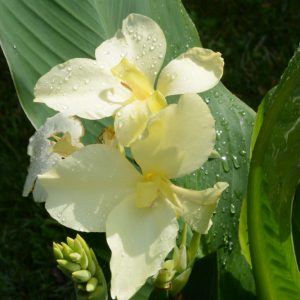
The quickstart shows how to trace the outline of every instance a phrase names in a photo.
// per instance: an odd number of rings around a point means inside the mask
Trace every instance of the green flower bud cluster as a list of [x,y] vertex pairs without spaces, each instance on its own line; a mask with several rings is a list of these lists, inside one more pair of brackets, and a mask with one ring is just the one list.
[[67,237],[67,243],[62,242],[58,243],[53,242],[53,252],[58,264],[58,268],[65,274],[71,277],[75,285],[78,300],[94,300],[107,300],[107,288],[105,279],[94,252],[87,244],[81,236],[78,233],[75,239]]
[[168,290],[170,294],[174,296],[178,294],[184,287],[188,281],[196,258],[200,240],[200,233],[194,232],[188,249],[186,245],[187,235],[187,225],[185,224],[183,228],[182,236],[181,241],[179,247],[176,245],[173,251],[172,259],[165,261],[161,269],[156,277],[154,281],[154,286],[159,289]]

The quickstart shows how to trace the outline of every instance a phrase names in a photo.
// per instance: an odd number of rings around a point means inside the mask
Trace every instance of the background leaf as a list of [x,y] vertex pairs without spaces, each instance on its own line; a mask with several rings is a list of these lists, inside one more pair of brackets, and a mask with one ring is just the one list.
[[260,111],[264,118],[254,149],[251,164],[248,194],[248,221],[251,256],[259,295],[262,299],[299,299],[300,293],[300,275],[294,251],[291,224],[293,203],[295,191],[300,179],[300,139],[300,124],[299,120],[300,104],[299,100],[300,94],[299,80],[300,76],[300,49],[298,49],[289,64],[278,86],[268,94],[265,103],[265,109]]
[[[46,117],[55,113],[41,104],[32,104],[32,92],[36,80],[53,66],[73,57],[93,57],[95,48],[104,40],[112,36],[120,26],[122,21],[129,13],[136,12],[150,16],[159,23],[166,35],[168,43],[168,50],[165,63],[191,47],[201,45],[194,26],[185,11],[180,1],[157,0],[153,1],[140,0],[104,1],[46,0],[42,1],[28,0],[14,0],[8,1],[0,0],[0,30],[1,44],[6,55],[21,103],[27,115],[35,127],[41,126]],[[243,295],[243,291],[249,291],[254,292],[254,285],[251,272],[240,252],[238,241],[237,225],[241,202],[246,190],[248,168],[249,146],[254,114],[252,110],[229,92],[223,85],[219,84],[216,88],[202,95],[215,117],[218,137],[216,148],[222,156],[222,160],[214,160],[207,163],[197,172],[179,180],[178,183],[186,187],[199,189],[211,186],[217,181],[226,181],[230,183],[230,187],[220,201],[214,220],[214,225],[208,236],[203,239],[203,250],[205,254],[217,251],[217,263],[220,274],[219,279],[219,299],[233,298],[237,295]],[[94,141],[101,132],[101,123],[84,121],[90,143]],[[235,288],[230,291],[226,288],[230,283],[235,283]]]

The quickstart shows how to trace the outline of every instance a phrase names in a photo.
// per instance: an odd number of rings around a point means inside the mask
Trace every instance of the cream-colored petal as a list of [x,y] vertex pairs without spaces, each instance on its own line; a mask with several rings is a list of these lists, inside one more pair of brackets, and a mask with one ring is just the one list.
[[178,103],[170,105],[153,116],[150,120],[143,138],[132,144],[132,154],[144,173],[158,172],[169,178],[176,178],[187,174],[197,169],[207,160],[213,149],[215,142],[215,123],[208,107],[201,98],[201,97],[195,94],[186,94],[181,97]]
[[111,296],[120,300],[125,300],[130,299],[149,277],[155,275],[161,267],[165,258],[175,245],[178,228],[176,217],[174,210],[169,206],[165,200],[159,200],[156,205],[150,208],[136,208],[134,198],[127,198],[112,210],[107,219],[107,227],[106,229],[107,241],[112,252],[112,257],[110,262],[110,266],[112,274],[111,285]]
[[225,182],[218,182],[211,188],[199,191],[191,190],[172,185],[172,190],[174,191],[181,202],[184,208],[183,217],[188,224],[190,225],[192,229],[202,234],[207,233],[212,224],[211,218],[214,211],[217,205],[222,193],[229,185]]
[[141,101],[137,100],[123,107],[116,113],[114,127],[115,125],[115,132],[118,140],[123,146],[128,146],[140,136],[146,128],[147,122],[151,113],[145,101]]
[[121,105],[121,104],[131,96],[131,92],[120,84],[120,82],[109,73],[103,71],[98,63],[94,60],[83,58],[76,58],[68,61],[63,64],[55,66],[47,73],[40,78],[37,83],[34,91],[35,97],[34,101],[44,103],[51,108],[69,115],[76,115],[83,118],[90,119],[100,119],[112,115]]
[[126,158],[121,155],[117,150],[112,147],[105,145],[98,144],[96,145],[88,145],[60,162],[52,169],[46,173],[38,177],[38,182],[46,191],[48,195],[46,202],[46,208],[52,217],[65,226],[81,231],[104,232],[105,228],[106,219],[111,210],[122,200],[130,194],[135,193],[135,183],[139,181],[141,176]]
[[107,70],[111,69],[120,62],[123,57],[126,57],[130,62],[135,64],[140,70],[144,72],[152,83],[153,83],[162,65],[166,51],[166,41],[163,33],[158,24],[148,17],[137,14],[130,14],[127,18],[123,20],[122,29],[118,31],[114,37],[100,45],[96,50],[96,58],[98,62],[104,66]]
[[189,93],[199,93],[210,89],[217,84],[222,76],[223,72],[224,61],[219,52],[213,52],[212,50],[201,48],[191,48],[185,53],[170,62],[162,71],[158,80],[157,88],[165,96]]
[[[79,141],[80,137],[84,134],[84,129],[79,120],[71,117],[68,117],[61,113],[47,119],[44,125],[40,127],[34,135],[30,138],[28,148],[28,154],[30,157],[30,165],[28,169],[28,173],[23,190],[23,196],[27,196],[33,189],[37,176],[46,172],[63,158],[52,150],[54,144],[49,138],[53,135],[60,133],[69,133],[71,136],[73,144],[79,147],[84,146]],[[35,200],[38,202],[42,201],[42,197],[39,196],[39,193],[36,193]]]

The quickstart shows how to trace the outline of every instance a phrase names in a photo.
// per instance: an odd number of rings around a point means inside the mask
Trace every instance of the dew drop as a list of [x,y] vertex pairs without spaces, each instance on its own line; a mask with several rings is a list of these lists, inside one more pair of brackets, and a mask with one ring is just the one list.
[[222,262],[222,266],[225,267],[226,267],[226,260],[225,258]]
[[67,71],[71,72],[73,70],[71,69],[73,68],[69,67],[68,66]]
[[240,150],[239,153],[241,156],[246,156],[246,154],[247,154],[245,150]]
[[149,51],[153,51],[155,48],[154,44],[153,46],[152,44],[149,49],[151,50]]
[[72,89],[73,89],[75,92],[78,88],[75,84]]
[[227,173],[231,170],[230,169],[226,156],[223,156],[221,157],[223,170]]
[[17,47],[14,43],[13,48],[14,49],[18,48]]
[[210,102],[210,98],[209,97],[205,97],[204,100],[207,104]]
[[230,206],[230,212],[233,216],[234,215],[236,211],[235,206],[236,205],[232,204]]
[[87,84],[91,81],[89,79],[85,79],[84,83],[85,81],[85,84]]
[[238,169],[240,168],[240,164],[238,160],[237,156],[233,155],[232,156],[233,163],[235,168]]

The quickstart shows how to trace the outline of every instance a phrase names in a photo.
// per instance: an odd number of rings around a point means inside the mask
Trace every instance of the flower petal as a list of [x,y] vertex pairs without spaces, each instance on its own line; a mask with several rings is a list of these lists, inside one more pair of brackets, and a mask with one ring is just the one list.
[[121,105],[124,101],[130,98],[131,94],[128,89],[122,86],[111,74],[103,72],[100,66],[94,60],[82,58],[76,58],[68,61],[63,64],[54,67],[47,73],[39,79],[35,87],[34,93],[36,98],[33,100],[36,102],[43,102],[48,106],[58,111],[63,112],[68,115],[76,115],[83,118],[90,119],[100,119],[112,115]]
[[158,200],[156,206],[149,208],[137,208],[135,205],[135,200],[131,198],[127,198],[112,210],[107,219],[107,241],[112,252],[112,256],[110,266],[112,274],[111,287],[111,296],[120,300],[125,300],[130,299],[149,277],[155,275],[161,267],[165,258],[175,245],[178,228],[176,217],[174,210],[162,199]]
[[174,178],[182,176],[191,172],[198,168],[207,160],[213,149],[215,142],[215,133],[214,120],[207,105],[202,101],[201,97],[195,94],[188,94],[182,96],[177,104],[170,105],[152,117],[149,122],[144,138],[132,144],[132,152],[135,159],[141,168],[144,174],[154,172],[158,172],[169,178]]
[[109,70],[119,63],[122,58],[125,57],[132,63],[136,65],[140,70],[144,72],[151,82],[154,83],[156,76],[162,65],[166,51],[166,42],[164,34],[158,24],[151,19],[145,16],[137,14],[130,14],[127,18],[123,20],[122,29],[121,31],[117,31],[116,35],[111,39],[104,42],[96,49],[96,60],[107,70]]
[[142,134],[146,127],[149,117],[151,113],[149,109],[146,101],[141,101],[137,100],[125,106],[119,110],[116,114],[115,121],[114,125],[117,138],[120,143],[125,146],[128,146]]
[[170,62],[162,71],[158,80],[157,89],[165,96],[189,93],[199,93],[210,89],[217,84],[222,76],[223,72],[224,61],[219,52],[213,52],[212,50],[201,48],[191,48],[185,53]]
[[172,189],[180,200],[184,208],[183,218],[190,225],[192,229],[202,234],[207,233],[212,224],[211,218],[214,211],[217,205],[222,193],[229,185],[225,182],[219,182],[214,185],[214,188],[210,188],[200,191],[191,190],[172,185]]
[[116,150],[111,146],[99,145],[89,145],[76,152],[59,163],[50,171],[38,177],[38,182],[46,191],[48,195],[46,202],[46,208],[52,217],[65,226],[82,231],[93,231],[100,232],[105,231],[105,224],[107,216],[117,203],[129,194],[135,193],[135,185],[141,176],[131,164]]
[[[52,117],[47,119],[44,125],[38,129],[36,133],[30,138],[28,148],[28,155],[30,155],[30,165],[28,169],[28,173],[23,190],[23,196],[27,196],[33,189],[37,176],[46,172],[63,158],[61,156],[53,151],[53,143],[48,139],[53,135],[59,133],[70,133],[73,142],[76,146],[80,147],[84,146],[79,141],[80,137],[84,134],[84,129],[79,120],[74,118],[68,117],[61,113],[59,113]],[[35,199],[38,202],[42,201],[42,197],[38,196],[37,191]]]

